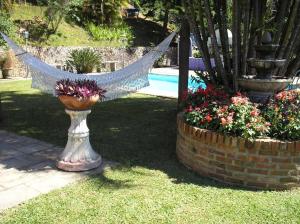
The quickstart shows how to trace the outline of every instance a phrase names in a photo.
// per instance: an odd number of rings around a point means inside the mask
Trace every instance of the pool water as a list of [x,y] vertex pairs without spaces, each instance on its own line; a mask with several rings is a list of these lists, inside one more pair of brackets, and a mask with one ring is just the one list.
[[[176,75],[165,75],[159,74],[149,73],[148,78],[149,78],[150,86],[151,88],[156,89],[162,91],[174,92],[176,94],[178,91],[178,83],[179,77]],[[205,88],[205,84],[204,83],[200,83],[192,82],[192,79],[190,75],[188,83],[188,88],[190,89],[194,89],[200,87],[198,86],[202,86],[204,88]]]

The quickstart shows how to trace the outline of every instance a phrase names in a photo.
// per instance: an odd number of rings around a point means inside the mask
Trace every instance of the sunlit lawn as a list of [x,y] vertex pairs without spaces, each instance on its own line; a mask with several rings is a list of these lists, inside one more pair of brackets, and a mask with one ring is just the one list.
[[[126,98],[98,104],[94,107],[88,121],[91,133],[91,142],[95,149],[99,151],[104,158],[119,162],[121,166],[105,171],[104,175],[95,176],[83,181],[39,197],[6,212],[0,216],[0,223],[129,223],[300,223],[300,190],[280,192],[254,191],[232,188],[197,176],[178,163],[175,155],[176,133],[176,100],[170,99],[134,94]],[[1,128],[9,131],[39,139],[62,146],[65,144],[69,118],[65,115],[63,107],[56,98],[31,89],[29,81],[17,81],[15,82],[0,82],[0,89],[3,101],[3,106],[5,121]]]

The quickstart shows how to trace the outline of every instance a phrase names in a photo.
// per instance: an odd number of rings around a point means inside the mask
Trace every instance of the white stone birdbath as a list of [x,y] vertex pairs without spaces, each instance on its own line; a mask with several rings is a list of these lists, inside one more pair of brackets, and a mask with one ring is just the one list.
[[57,165],[58,168],[67,171],[84,171],[96,168],[100,166],[102,162],[102,159],[100,155],[94,151],[90,143],[89,138],[89,130],[86,121],[87,115],[91,113],[91,110],[86,110],[78,111],[66,109],[66,113],[70,116],[71,120],[71,124],[68,133],[68,139],[67,144],[64,150],[60,156]]

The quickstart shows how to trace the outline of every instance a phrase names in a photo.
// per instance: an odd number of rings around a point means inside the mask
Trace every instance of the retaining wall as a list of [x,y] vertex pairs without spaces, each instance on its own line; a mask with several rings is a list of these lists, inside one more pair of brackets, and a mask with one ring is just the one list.
[[274,189],[278,190],[289,189],[300,186],[300,141],[288,142],[270,139],[257,139],[252,141],[237,137],[228,136],[211,131],[197,128],[186,124],[183,119],[183,114],[179,114],[177,120],[178,127],[177,144],[176,152],[179,160],[187,167],[201,175],[224,183],[258,189]]

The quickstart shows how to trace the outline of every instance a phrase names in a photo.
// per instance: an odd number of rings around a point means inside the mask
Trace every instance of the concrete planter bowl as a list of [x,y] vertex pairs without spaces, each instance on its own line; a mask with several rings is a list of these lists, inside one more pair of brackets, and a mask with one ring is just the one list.
[[180,162],[190,169],[201,175],[226,184],[258,189],[271,190],[282,190],[300,187],[300,141],[295,141],[289,142],[270,139],[257,139],[252,141],[237,137],[228,136],[211,131],[194,127],[186,124],[182,113],[177,116],[177,128],[178,128],[176,153]]

